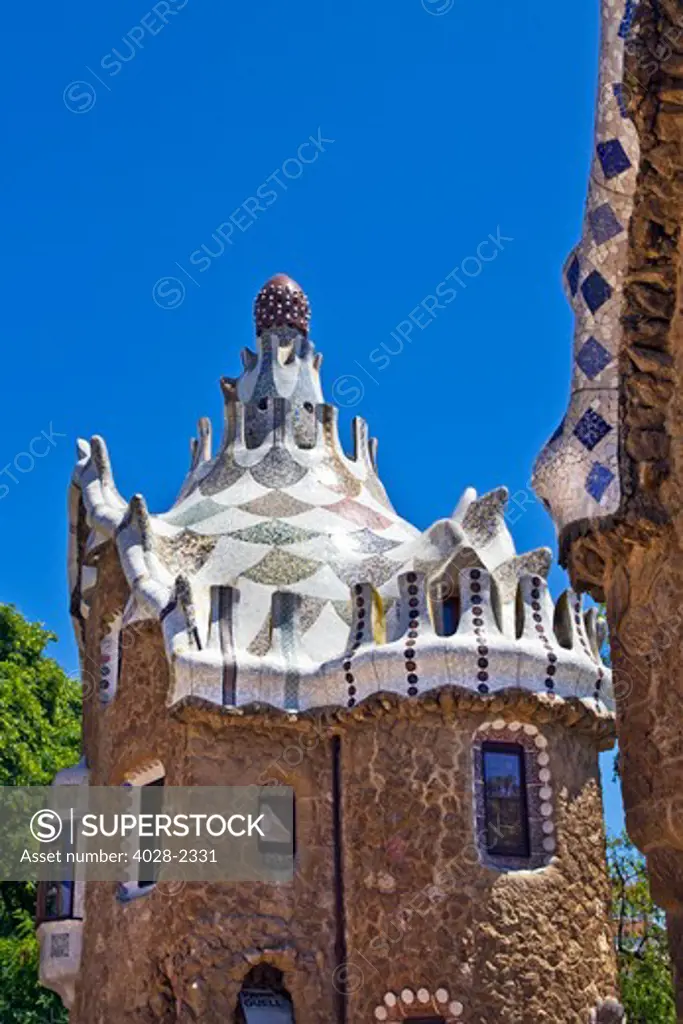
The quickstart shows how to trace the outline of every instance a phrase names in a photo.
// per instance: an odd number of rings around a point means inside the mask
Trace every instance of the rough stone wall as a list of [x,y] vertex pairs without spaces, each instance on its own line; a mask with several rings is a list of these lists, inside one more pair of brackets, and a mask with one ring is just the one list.
[[683,206],[683,8],[677,0],[641,0],[633,36],[627,47],[626,93],[640,140],[641,158],[629,238],[629,263],[624,296],[624,344],[620,360],[620,398],[622,505],[617,515],[581,537],[567,533],[560,542],[574,585],[606,600],[613,648],[623,786],[628,830],[635,843],[645,852],[656,898],[667,908],[671,950],[676,967],[679,1021],[683,1021],[683,771],[683,676],[680,653],[683,643],[683,338],[681,263],[681,214]]
[[[296,781],[298,819],[306,846],[301,873],[291,885],[242,884],[162,883],[144,895],[124,904],[117,900],[112,885],[90,885],[87,896],[83,970],[72,1020],[76,1024],[154,1024],[167,1022],[220,1024],[232,1022],[243,978],[256,963],[266,962],[283,971],[285,985],[297,1007],[312,1007],[310,1017],[303,1008],[299,1019],[319,1023],[335,1020],[337,995],[333,988],[335,924],[330,790],[329,740],[307,753],[293,780],[277,772],[280,782]],[[281,728],[275,731],[228,726],[215,714],[212,722],[172,723],[183,741],[176,747],[181,761],[166,760],[173,782],[191,785],[253,784],[266,775],[273,776],[273,765],[285,749],[299,750],[302,737]]]
[[544,725],[552,773],[559,854],[544,869],[503,874],[481,865],[473,820],[472,740],[483,714],[458,712],[453,718],[434,714],[358,723],[343,736],[345,877],[348,935],[349,1021],[371,1021],[386,992],[446,989],[463,1007],[463,1022],[585,1024],[600,996],[615,994],[615,969],[607,908],[608,888],[604,863],[604,840],[595,739],[558,725]]
[[[346,1024],[374,1021],[387,993],[447,991],[462,1006],[462,1022],[585,1024],[598,999],[615,994],[615,970],[609,927],[597,750],[609,744],[610,723],[563,702],[522,694],[488,698],[448,694],[414,703],[380,700],[374,708],[324,716],[319,722],[228,715],[215,708],[187,707],[172,715],[166,707],[169,679],[159,626],[148,623],[128,627],[116,699],[103,708],[93,686],[86,711],[87,746],[95,784],[116,784],[152,760],[163,762],[169,784],[220,785],[277,782],[295,787],[299,867],[293,885],[165,883],[124,904],[109,883],[88,886],[83,963],[71,1024],[231,1024],[244,975],[259,961],[280,969],[295,1006],[297,1024],[339,1023],[346,998]],[[474,820],[472,765],[473,737],[480,723],[494,719],[536,724],[547,740],[558,854],[540,871],[502,874],[480,864]],[[96,666],[103,624],[124,603],[127,592],[111,550],[101,556],[98,589],[89,623],[88,656]],[[340,747],[344,909],[341,945],[334,848],[333,765],[335,743]]]

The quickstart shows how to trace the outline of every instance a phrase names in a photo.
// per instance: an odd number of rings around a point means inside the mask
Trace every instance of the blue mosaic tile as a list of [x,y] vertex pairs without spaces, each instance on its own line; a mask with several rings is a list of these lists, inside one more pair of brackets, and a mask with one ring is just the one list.
[[612,139],[604,142],[598,143],[597,147],[597,153],[605,176],[608,180],[622,173],[631,167],[631,163],[621,143],[618,139]]
[[619,37],[625,40],[628,39],[631,29],[633,20],[637,6],[637,0],[626,0],[625,11],[618,32]]
[[622,232],[624,229],[614,213],[609,203],[605,203],[588,213],[592,233],[596,243],[603,244]]
[[596,269],[582,282],[581,289],[584,298],[591,312],[595,314],[600,307],[612,296],[612,288],[602,275]]
[[578,257],[575,254],[568,267],[566,273],[566,279],[572,296],[575,296],[578,288],[579,274],[580,269]]
[[573,433],[584,446],[589,450],[593,450],[598,443],[611,431],[612,427],[593,409],[589,408],[584,413],[575,426]]
[[607,365],[611,362],[612,356],[592,335],[584,344],[577,355],[576,362],[585,375],[591,380],[604,370]]
[[629,116],[624,92],[624,87],[622,83],[613,83],[613,91],[622,117],[625,118]]
[[595,462],[592,466],[585,483],[586,491],[598,502],[600,502],[606,490],[614,478],[614,473],[607,467],[597,462]]

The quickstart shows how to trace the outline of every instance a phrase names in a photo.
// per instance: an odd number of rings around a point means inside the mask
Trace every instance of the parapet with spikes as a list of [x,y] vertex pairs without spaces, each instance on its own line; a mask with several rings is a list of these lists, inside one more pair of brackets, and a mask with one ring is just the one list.
[[131,592],[122,627],[143,619],[160,622],[171,671],[170,704],[195,699],[230,708],[264,707],[299,713],[325,708],[352,708],[382,692],[409,700],[445,687],[456,687],[483,698],[504,691],[527,691],[558,702],[579,701],[590,715],[609,716],[611,675],[600,659],[598,629],[593,611],[585,615],[571,592],[554,607],[546,585],[551,553],[544,549],[517,556],[505,519],[507,492],[503,487],[480,498],[468,488],[452,514],[421,533],[395,513],[377,473],[376,450],[363,420],[354,420],[352,454],[346,455],[339,436],[337,408],[324,402],[319,375],[320,361],[301,321],[257,326],[256,352],[245,350],[241,377],[221,380],[225,404],[224,432],[218,451],[212,454],[210,423],[200,420],[189,473],[171,510],[150,516],[141,495],[126,504],[116,489],[103,441],[81,442],[71,492],[70,580],[74,617],[81,632],[97,582],[98,559],[104,544],[114,544]]

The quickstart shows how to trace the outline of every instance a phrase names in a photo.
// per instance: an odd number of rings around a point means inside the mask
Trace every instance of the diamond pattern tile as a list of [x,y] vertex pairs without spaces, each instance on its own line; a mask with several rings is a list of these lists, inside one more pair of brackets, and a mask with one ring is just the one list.
[[590,471],[587,477],[585,486],[588,493],[598,502],[600,502],[606,490],[614,478],[614,473],[607,467],[596,461],[592,466]]
[[605,203],[588,213],[592,233],[595,240],[598,244],[603,244],[622,232],[624,229],[614,213],[609,203]]
[[285,553],[281,548],[276,548],[271,551],[258,563],[242,574],[247,578],[258,583],[279,587],[305,579],[311,576],[319,567],[317,562],[300,558],[294,555]]
[[627,170],[631,167],[631,162],[626,153],[620,141],[617,138],[598,143],[597,148],[597,153],[605,176],[608,180],[617,176]]
[[585,375],[591,380],[601,373],[612,360],[612,356],[594,337],[590,337],[584,344],[580,350],[576,359],[577,363]]
[[296,462],[290,453],[285,448],[273,447],[261,461],[251,468],[250,472],[254,480],[266,487],[284,488],[293,484],[305,477],[307,470]]
[[261,523],[235,532],[230,535],[236,539],[252,543],[275,545],[285,545],[308,540],[316,536],[312,531],[303,530],[285,523],[276,520],[268,523]]
[[400,563],[394,562],[381,555],[376,555],[356,565],[352,565],[339,561],[330,562],[331,567],[339,579],[348,586],[363,582],[371,582],[377,589],[395,575],[400,567]]
[[383,537],[366,528],[350,534],[348,538],[352,541],[356,551],[371,554],[380,554],[393,549],[399,546],[401,542]]
[[328,511],[356,523],[360,526],[375,529],[382,529],[391,525],[391,521],[368,507],[350,499],[346,498],[328,507]]
[[209,498],[206,498],[178,512],[171,511],[164,516],[164,520],[174,526],[183,527],[190,527],[218,513],[225,511],[225,507]]
[[637,0],[626,0],[624,14],[619,29],[618,34],[620,38],[625,40],[629,38],[633,20],[637,6]]
[[578,439],[589,450],[591,450],[611,431],[612,427],[593,409],[589,407],[584,413],[579,420],[576,425],[573,432]]
[[602,275],[597,270],[593,270],[588,276],[581,285],[581,291],[591,313],[595,314],[600,308],[612,296],[612,288]]
[[253,499],[240,506],[243,510],[256,515],[271,517],[292,517],[311,510],[313,506],[274,489],[260,498]]

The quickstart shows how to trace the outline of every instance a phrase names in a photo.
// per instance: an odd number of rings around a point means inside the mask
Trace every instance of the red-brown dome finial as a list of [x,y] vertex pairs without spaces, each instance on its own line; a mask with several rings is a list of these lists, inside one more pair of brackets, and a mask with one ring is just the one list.
[[270,328],[286,326],[293,327],[307,335],[310,318],[310,309],[307,297],[297,283],[286,274],[275,274],[263,287],[255,299],[254,310],[257,335]]

